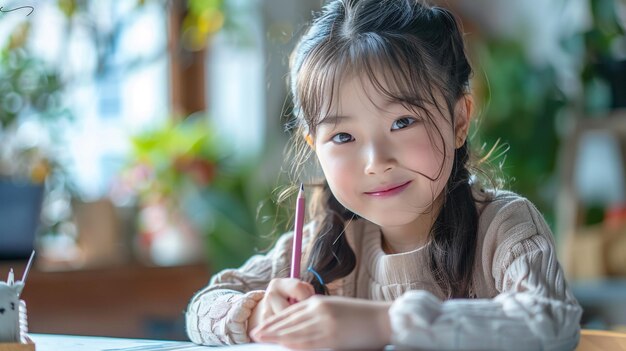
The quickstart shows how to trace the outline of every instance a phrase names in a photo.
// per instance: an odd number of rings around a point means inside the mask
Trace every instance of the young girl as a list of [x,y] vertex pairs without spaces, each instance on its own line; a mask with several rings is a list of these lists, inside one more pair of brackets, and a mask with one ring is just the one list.
[[391,344],[418,348],[488,350],[572,350],[578,344],[581,309],[568,288],[556,257],[552,234],[538,211],[529,201],[513,193],[484,188],[470,171],[467,135],[474,104],[469,89],[470,69],[458,23],[449,11],[413,0],[334,0],[327,5],[297,46],[291,60],[291,88],[299,131],[295,136],[315,155],[325,177],[312,221],[305,228],[302,280],[288,279],[293,233],[284,234],[268,254],[251,257],[241,268],[222,271],[212,278],[210,284],[192,298],[186,314],[188,335],[193,342],[210,345],[258,342],[278,343],[291,348],[336,348],[369,349]]

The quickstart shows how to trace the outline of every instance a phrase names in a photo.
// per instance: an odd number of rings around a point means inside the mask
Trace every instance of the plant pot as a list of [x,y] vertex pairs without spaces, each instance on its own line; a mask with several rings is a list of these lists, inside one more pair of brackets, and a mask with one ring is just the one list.
[[40,223],[40,216],[44,191],[44,185],[27,182],[21,182],[5,178],[0,178],[0,260],[12,260],[27,259],[30,255],[34,247],[35,235]]
[[165,201],[148,203],[142,205],[138,214],[138,231],[135,244],[135,253],[140,262],[148,265],[165,266],[173,266],[198,263],[202,261],[203,254],[200,236],[183,213]]
[[606,60],[597,65],[601,76],[609,83],[611,91],[611,109],[626,108],[626,60]]

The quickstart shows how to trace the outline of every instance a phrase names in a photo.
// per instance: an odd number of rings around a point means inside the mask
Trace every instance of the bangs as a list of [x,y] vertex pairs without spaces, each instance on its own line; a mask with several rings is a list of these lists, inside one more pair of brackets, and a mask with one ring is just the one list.
[[[363,83],[370,83],[376,93],[384,97],[385,102],[392,102],[401,104],[406,108],[421,116],[425,116],[432,122],[433,117],[431,113],[434,107],[443,116],[449,115],[457,97],[447,87],[448,78],[438,72],[446,72],[428,54],[423,53],[424,44],[414,37],[395,37],[383,36],[373,33],[364,33],[355,38],[347,39],[334,46],[323,45],[313,48],[307,60],[303,62],[298,79],[295,83],[296,90],[295,94],[296,108],[303,118],[310,133],[314,133],[319,122],[329,114],[332,107],[336,105],[337,92],[341,90],[341,82],[351,78],[357,78]],[[442,106],[437,96],[443,96],[446,106]]]

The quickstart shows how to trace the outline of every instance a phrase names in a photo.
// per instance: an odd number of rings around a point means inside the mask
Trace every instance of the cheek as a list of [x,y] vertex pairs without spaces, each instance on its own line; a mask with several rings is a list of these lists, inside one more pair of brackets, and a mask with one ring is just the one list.
[[411,169],[426,176],[431,179],[435,179],[444,176],[441,172],[446,170],[448,164],[453,158],[453,148],[445,148],[440,136],[436,133],[430,137],[424,130],[417,135],[414,135],[401,141],[403,147],[397,149],[403,151],[402,159],[406,166]]
[[351,163],[354,162],[353,159],[347,157],[340,152],[328,149],[319,150],[318,154],[318,158],[324,172],[325,176],[331,180],[343,178],[346,174],[349,168]]
[[355,185],[357,175],[357,168],[358,170],[356,157],[342,150],[337,150],[337,148],[330,147],[328,148],[322,148],[318,149],[317,156],[323,171],[325,177],[331,189],[338,199],[342,198],[346,196],[345,191],[350,188],[349,185]]

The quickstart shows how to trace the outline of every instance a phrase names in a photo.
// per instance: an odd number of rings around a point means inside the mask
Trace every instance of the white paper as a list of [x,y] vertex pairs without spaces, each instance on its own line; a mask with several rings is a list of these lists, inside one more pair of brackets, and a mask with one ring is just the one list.
[[83,336],[59,335],[33,334],[31,336],[37,346],[37,351],[81,351],[85,350],[96,351],[171,351],[177,350],[188,351],[207,351],[211,349],[237,350],[244,351],[250,350],[253,351],[259,350],[276,351],[287,351],[290,349],[274,344],[248,344],[218,347],[210,347],[197,345],[190,342],[149,340]]

